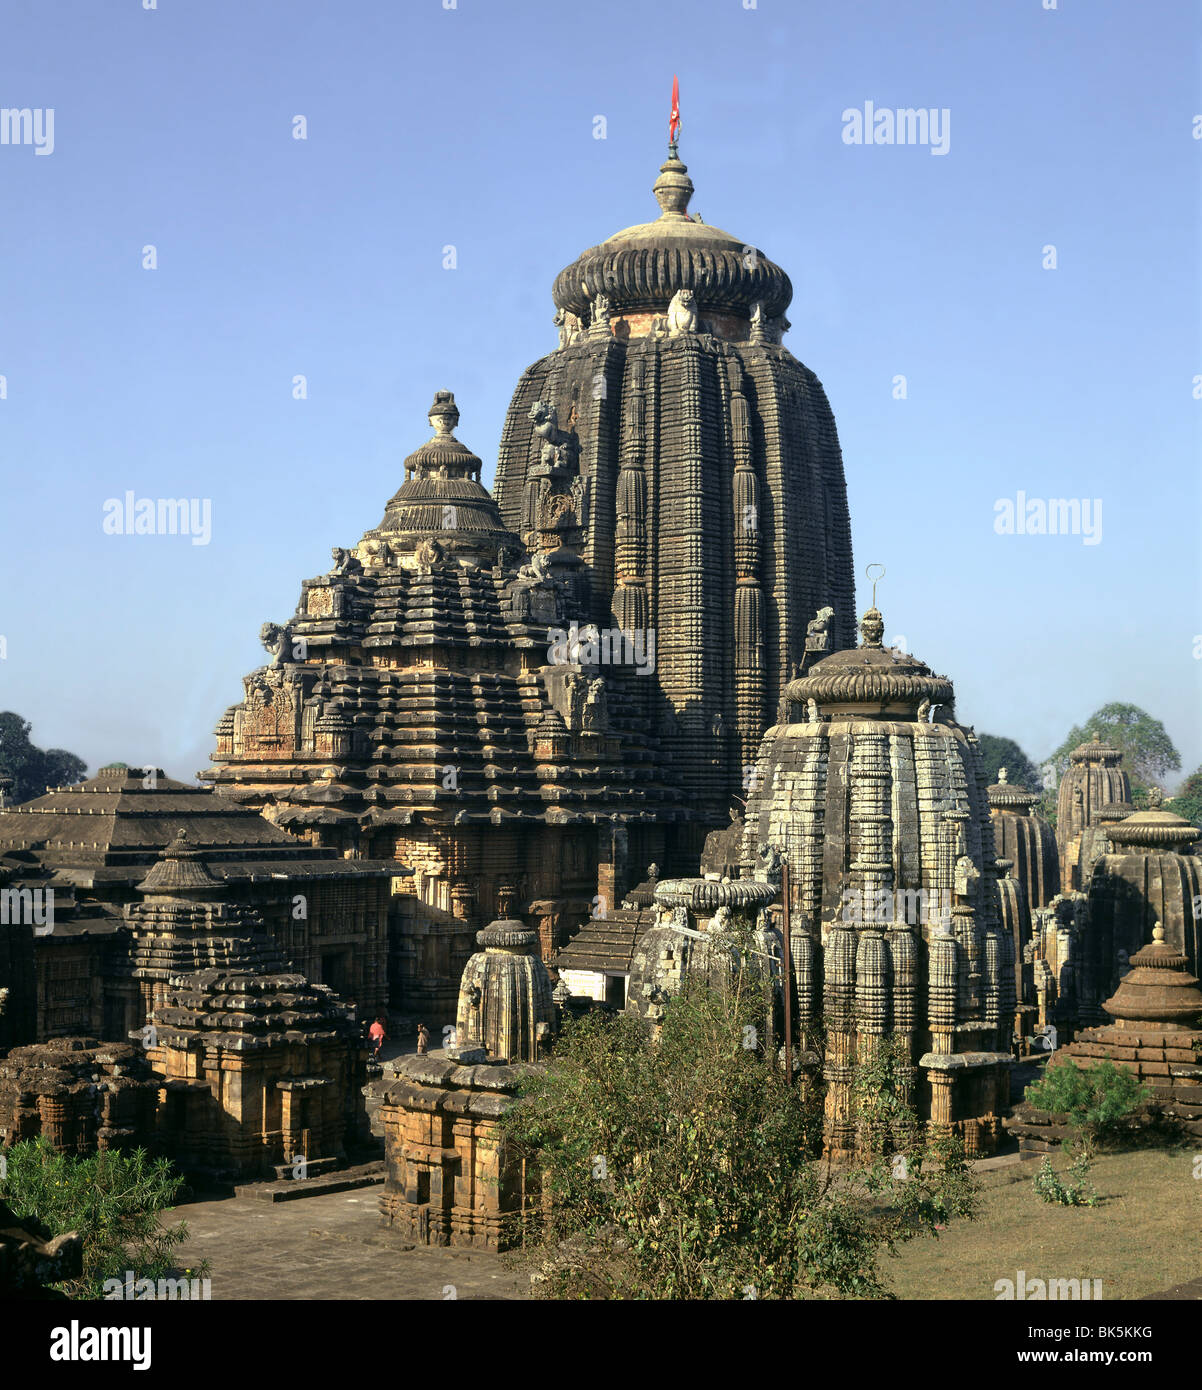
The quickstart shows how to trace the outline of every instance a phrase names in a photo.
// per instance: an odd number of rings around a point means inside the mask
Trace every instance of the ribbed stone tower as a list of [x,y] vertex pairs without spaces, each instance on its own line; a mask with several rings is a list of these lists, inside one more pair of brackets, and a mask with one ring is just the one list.
[[550,977],[537,951],[537,935],[518,920],[496,920],[478,934],[477,941],[483,949],[468,960],[461,982],[457,1016],[458,1045],[467,1050],[482,1045],[490,1056],[504,1062],[535,1061],[549,1043],[555,1019]]
[[1060,890],[1059,858],[1055,835],[1051,827],[1033,808],[1039,799],[1039,794],[1009,781],[1006,768],[1000,768],[998,782],[988,788],[988,803],[993,820],[996,848],[1001,856],[1011,861],[1013,875],[1023,885],[1030,908],[1045,908]]
[[1105,855],[1113,851],[1114,846],[1109,836],[1110,828],[1130,817],[1135,811],[1134,805],[1125,801],[1108,802],[1097,809],[1092,822],[1082,832],[1079,838],[1075,841],[1071,869],[1074,880],[1087,887],[1095,865]]
[[656,220],[627,228],[581,254],[554,282],[559,347],[526,370],[514,394],[502,436],[494,488],[505,524],[558,565],[578,558],[583,602],[599,627],[655,635],[656,667],[650,679],[625,673],[625,698],[662,737],[663,755],[702,823],[724,824],[731,797],[744,795],[744,777],[790,677],[789,658],[820,609],[833,605],[835,647],[852,641],[853,586],[851,540],[842,460],[833,414],[818,378],[781,344],[792,288],[787,274],[756,248],[688,213],[693,184],[673,145],[653,189],[661,213]]
[[1082,834],[1097,818],[1098,811],[1110,802],[1130,802],[1130,786],[1128,776],[1122,765],[1122,750],[1104,743],[1096,733],[1094,738],[1078,746],[1070,755],[1070,764],[1059,784],[1056,835],[1061,857],[1061,883],[1064,891],[1083,888],[1078,855]]
[[915,1101],[924,1119],[959,1130],[973,1152],[993,1147],[1008,1100],[1008,1062],[1016,993],[1014,940],[1000,929],[997,855],[977,739],[952,717],[953,685],[914,657],[883,645],[884,622],[874,607],[861,623],[862,645],[820,659],[786,687],[787,710],[804,714],[805,722],[778,724],[764,738],[746,816],[745,863],[760,851],[789,857],[791,926],[801,938],[793,958],[808,961],[801,1017],[824,1015],[828,1150],[838,1159],[851,1158],[857,1145],[852,1092],[855,1065],[891,1034],[911,1060]]
[[1105,1001],[1118,985],[1125,963],[1147,942],[1155,925],[1161,924],[1167,944],[1184,956],[1191,972],[1197,973],[1202,957],[1202,922],[1195,914],[1194,904],[1202,901],[1202,859],[1190,852],[1200,830],[1161,805],[1161,792],[1155,787],[1150,794],[1150,808],[1109,826],[1107,833],[1112,848],[1095,863],[1087,885],[1088,915],[1084,941],[1083,982],[1079,1010],[1082,1023],[1101,1022]]

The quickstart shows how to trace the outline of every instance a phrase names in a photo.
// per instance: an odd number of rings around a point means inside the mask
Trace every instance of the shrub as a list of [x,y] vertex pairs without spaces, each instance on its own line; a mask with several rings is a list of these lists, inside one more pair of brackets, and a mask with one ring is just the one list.
[[1070,1181],[1064,1182],[1053,1167],[1049,1158],[1045,1157],[1033,1182],[1034,1191],[1046,1202],[1069,1206],[1096,1206],[1098,1201],[1097,1191],[1089,1181],[1090,1159],[1085,1153],[1079,1153],[1067,1170]]
[[[82,1237],[83,1275],[60,1286],[60,1291],[79,1298],[101,1298],[105,1281],[133,1271],[135,1278],[163,1279],[172,1272],[172,1252],[188,1238],[185,1222],[170,1227],[160,1224],[158,1214],[171,1206],[183,1182],[166,1159],[150,1160],[141,1148],[129,1156],[105,1151],[81,1159],[57,1152],[43,1135],[6,1149],[7,1173],[0,1190],[18,1219],[47,1238],[73,1232]],[[203,1276],[207,1269],[189,1271]]]
[[1025,1099],[1038,1110],[1066,1114],[1070,1127],[1076,1132],[1070,1146],[1090,1157],[1099,1144],[1114,1140],[1125,1131],[1137,1111],[1151,1096],[1150,1088],[1140,1083],[1134,1072],[1107,1060],[1081,1067],[1067,1061],[1048,1066],[1042,1079],[1026,1091]]
[[[592,1015],[566,1029],[549,1064],[524,1082],[522,1100],[503,1121],[506,1141],[517,1154],[538,1163],[547,1202],[525,1238],[523,1258],[535,1265],[536,1292],[554,1298],[721,1298],[889,1297],[878,1263],[881,1254],[959,1214],[971,1214],[974,1195],[960,1146],[947,1139],[914,1140],[904,1181],[882,1160],[853,1171],[832,1169],[816,1157],[822,1130],[822,1100],[815,1088],[787,1085],[773,1049],[747,1044],[768,1037],[765,994],[758,980],[738,968],[727,987],[692,986],[669,1002],[657,1040],[642,1022],[626,1014],[611,1020]],[[918,1129],[912,1112],[904,1118],[891,1097],[886,1104],[907,1135]]]

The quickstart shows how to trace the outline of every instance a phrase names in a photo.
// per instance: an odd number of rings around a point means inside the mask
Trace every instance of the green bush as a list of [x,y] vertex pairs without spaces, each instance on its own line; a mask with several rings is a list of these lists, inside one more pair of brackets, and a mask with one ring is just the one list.
[[522,1100],[503,1121],[509,1151],[537,1163],[547,1201],[525,1234],[524,1259],[534,1265],[537,1292],[552,1298],[726,1298],[889,1297],[878,1259],[901,1242],[934,1230],[951,1215],[971,1215],[976,1194],[958,1143],[917,1139],[916,1117],[887,1102],[898,1128],[913,1139],[902,1179],[881,1156],[867,1168],[834,1170],[817,1157],[822,1128],[822,1098],[812,1085],[788,1086],[770,1047],[762,984],[738,969],[728,987],[692,987],[668,1003],[658,1039],[637,1018],[590,1016],[566,1030],[548,1066],[525,1081]]
[[1045,1157],[1033,1182],[1034,1191],[1046,1202],[1069,1206],[1097,1206],[1098,1198],[1096,1190],[1089,1181],[1090,1159],[1085,1153],[1079,1153],[1068,1169],[1069,1182],[1063,1181],[1052,1165],[1050,1158]]
[[[188,1238],[185,1222],[169,1227],[159,1223],[159,1213],[171,1207],[183,1182],[166,1159],[150,1160],[141,1148],[130,1155],[104,1151],[83,1159],[58,1153],[43,1136],[14,1145],[5,1151],[7,1175],[0,1183],[0,1191],[20,1222],[46,1238],[74,1232],[82,1238],[83,1276],[59,1286],[60,1291],[76,1298],[101,1298],[105,1281],[133,1271],[135,1278],[160,1279],[171,1275],[173,1251]],[[189,1270],[190,1275],[204,1275],[207,1269]]]
[[1039,1110],[1066,1115],[1070,1126],[1075,1132],[1071,1145],[1090,1157],[1099,1144],[1114,1140],[1124,1132],[1137,1111],[1151,1096],[1151,1089],[1140,1082],[1133,1071],[1107,1060],[1082,1067],[1068,1061],[1049,1065],[1040,1081],[1026,1090],[1025,1100]]

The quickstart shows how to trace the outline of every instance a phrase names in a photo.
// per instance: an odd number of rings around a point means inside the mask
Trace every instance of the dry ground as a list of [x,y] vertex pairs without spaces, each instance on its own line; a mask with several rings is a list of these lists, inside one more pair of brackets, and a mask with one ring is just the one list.
[[[976,1222],[955,1222],[936,1239],[918,1238],[881,1265],[896,1295],[904,1299],[995,1299],[994,1281],[1026,1271],[1028,1278],[1101,1279],[1103,1299],[1130,1299],[1157,1294],[1202,1276],[1202,1179],[1194,1179],[1195,1155],[1192,1151],[1146,1150],[1098,1157],[1092,1174],[1102,1202],[1095,1208],[1066,1208],[1043,1203],[1031,1187],[1038,1164],[1024,1164],[1020,1181],[985,1189]],[[379,1230],[376,1187],[350,1192],[274,1204],[248,1198],[198,1202],[177,1209],[171,1220],[186,1217],[192,1234],[181,1264],[210,1259],[213,1299],[528,1299],[530,1285],[495,1256],[477,1252],[406,1248]],[[1184,1295],[1198,1298],[1202,1285]]]
[[1044,1203],[1031,1188],[1037,1164],[1024,1164],[1022,1181],[985,1190],[976,1222],[955,1222],[935,1239],[918,1239],[905,1246],[897,1258],[883,1260],[883,1268],[897,1296],[906,1299],[996,1299],[995,1279],[1015,1280],[1020,1269],[1030,1278],[1101,1279],[1103,1299],[1131,1299],[1151,1295],[1202,1276],[1202,1178],[1194,1178],[1196,1154],[1191,1150],[1148,1150],[1101,1155],[1095,1162],[1091,1178],[1101,1200],[1097,1208],[1063,1207]]

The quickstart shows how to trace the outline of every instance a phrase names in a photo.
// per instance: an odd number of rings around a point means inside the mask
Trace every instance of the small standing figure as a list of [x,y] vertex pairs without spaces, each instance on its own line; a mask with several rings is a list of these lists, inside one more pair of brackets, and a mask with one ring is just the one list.
[[377,1015],[369,1029],[369,1039],[371,1044],[373,1061],[378,1061],[382,1048],[387,1037],[385,1023],[382,1016]]
[[417,1055],[427,1055],[429,1048],[429,1031],[424,1023],[419,1023],[417,1033]]

